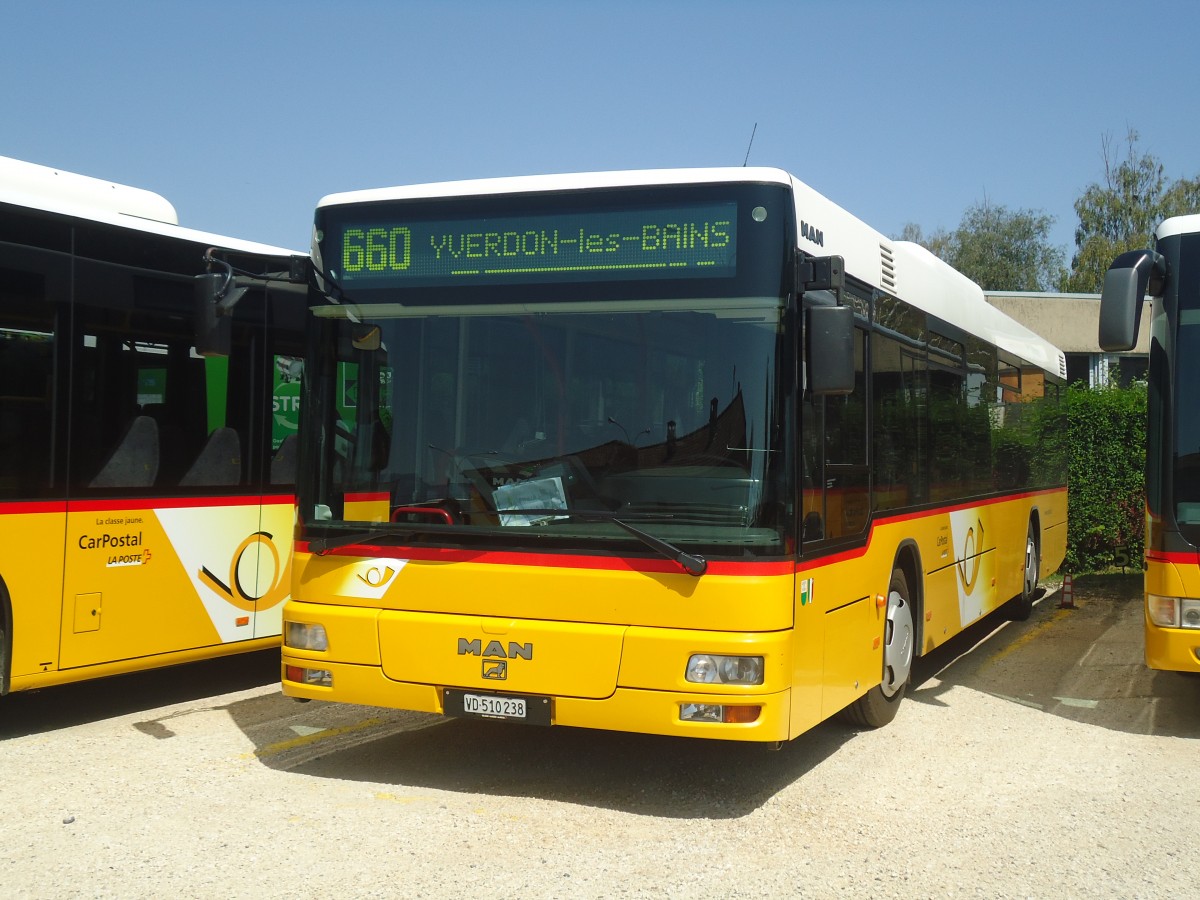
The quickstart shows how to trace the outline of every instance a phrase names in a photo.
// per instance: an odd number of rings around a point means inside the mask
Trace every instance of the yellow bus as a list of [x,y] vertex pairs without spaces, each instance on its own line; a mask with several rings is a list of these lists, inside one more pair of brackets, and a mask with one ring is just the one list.
[[1107,272],[1101,297],[1100,346],[1109,351],[1129,351],[1137,342],[1146,297],[1152,298],[1148,391],[1144,602],[1145,660],[1152,669],[1200,673],[1200,401],[1195,390],[1200,381],[1200,278],[1192,267],[1200,261],[1200,214],[1169,218],[1157,228],[1154,249],[1131,251],[1118,257]]
[[1067,503],[1062,460],[1039,449],[1039,437],[1058,424],[1056,401],[1065,376],[1064,354],[988,305],[978,287],[918,246],[888,239],[780,169],[734,168],[519,177],[356,192],[325,197],[316,210],[313,255],[316,272],[301,429],[302,455],[292,595],[284,609],[283,691],[288,695],[469,717],[772,743],[789,740],[837,712],[872,727],[891,720],[905,692],[913,660],[1001,606],[1027,617],[1041,572],[1059,567],[1065,552]]
[[0,694],[278,645],[283,601],[288,592],[294,507],[297,383],[302,365],[303,297],[278,291],[267,280],[228,309],[223,328],[231,347],[228,357],[207,358],[197,351],[197,275],[263,274],[290,267],[289,251],[180,228],[172,204],[152,192],[0,157],[0,545]]

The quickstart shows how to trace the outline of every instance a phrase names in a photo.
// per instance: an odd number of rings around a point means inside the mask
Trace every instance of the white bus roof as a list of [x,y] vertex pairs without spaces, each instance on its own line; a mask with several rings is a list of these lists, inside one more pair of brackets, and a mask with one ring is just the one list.
[[1065,356],[1060,350],[988,303],[981,288],[920,245],[888,238],[782,169],[765,167],[733,167],[621,171],[508,177],[391,187],[332,194],[321,199],[317,208],[384,201],[424,199],[684,184],[729,183],[779,184],[790,188],[795,199],[797,223],[811,226],[811,230],[797,228],[799,248],[815,256],[842,255],[847,273],[1050,372],[1066,377]]
[[7,157],[0,157],[0,203],[7,204],[119,227],[143,233],[164,236],[250,254],[277,256],[302,255],[296,251],[180,227],[175,209],[166,199],[154,192],[43,166]]
[[1156,239],[1163,239],[1173,236],[1200,232],[1200,214],[1192,214],[1168,218],[1161,223],[1155,233]]

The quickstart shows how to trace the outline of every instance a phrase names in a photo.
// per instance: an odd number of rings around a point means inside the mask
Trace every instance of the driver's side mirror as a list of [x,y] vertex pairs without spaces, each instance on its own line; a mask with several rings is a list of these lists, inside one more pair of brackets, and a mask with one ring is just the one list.
[[230,280],[225,273],[212,273],[196,276],[194,283],[195,306],[194,341],[196,352],[203,357],[229,357],[232,345],[232,317],[222,307],[221,302]]

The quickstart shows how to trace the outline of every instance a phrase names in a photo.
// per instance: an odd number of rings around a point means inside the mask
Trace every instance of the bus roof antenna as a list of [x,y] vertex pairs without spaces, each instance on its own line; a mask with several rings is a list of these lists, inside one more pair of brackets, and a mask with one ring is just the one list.
[[743,168],[747,166],[750,153],[757,127],[757,122],[755,122],[753,127],[752,132],[743,164]]

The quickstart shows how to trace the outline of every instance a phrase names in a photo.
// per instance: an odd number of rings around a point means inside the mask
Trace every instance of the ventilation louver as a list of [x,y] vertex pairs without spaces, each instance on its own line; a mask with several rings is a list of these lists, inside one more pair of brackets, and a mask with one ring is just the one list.
[[880,243],[881,261],[881,287],[886,291],[894,295],[896,292],[896,278],[894,260],[892,250],[888,245]]

